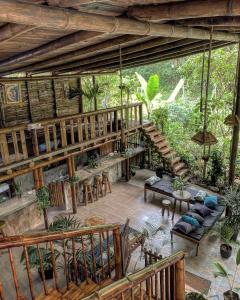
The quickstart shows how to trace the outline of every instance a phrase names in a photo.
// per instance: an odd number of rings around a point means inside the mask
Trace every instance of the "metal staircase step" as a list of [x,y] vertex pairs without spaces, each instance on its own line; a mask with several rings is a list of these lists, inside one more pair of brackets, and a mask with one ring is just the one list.
[[174,173],[175,172],[181,171],[180,170],[185,168],[186,167],[185,163],[181,162],[178,163],[173,166]]

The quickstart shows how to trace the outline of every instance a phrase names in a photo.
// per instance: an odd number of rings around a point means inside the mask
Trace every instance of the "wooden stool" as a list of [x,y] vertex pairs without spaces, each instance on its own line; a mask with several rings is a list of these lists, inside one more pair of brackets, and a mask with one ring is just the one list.
[[171,201],[167,199],[163,199],[165,200],[162,200],[162,215],[163,217],[166,209],[168,213],[168,218],[170,214]]
[[107,192],[107,189],[109,189],[110,194],[111,192],[111,185],[109,179],[109,173],[108,171],[104,171],[102,174],[103,177],[101,178],[103,178],[102,183],[104,194],[105,196]]
[[86,206],[88,202],[94,203],[93,202],[93,198],[92,187],[90,181],[88,179],[83,181],[83,199]]
[[99,197],[103,197],[102,179],[102,176],[100,175],[96,175],[95,178],[94,191],[95,189],[96,200],[100,199],[99,198]]

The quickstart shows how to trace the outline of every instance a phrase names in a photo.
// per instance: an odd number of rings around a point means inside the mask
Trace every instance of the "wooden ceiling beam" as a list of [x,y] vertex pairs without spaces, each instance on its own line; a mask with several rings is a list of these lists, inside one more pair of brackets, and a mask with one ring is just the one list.
[[[65,30],[80,30],[97,31],[120,34],[131,34],[180,38],[189,38],[207,40],[209,39],[210,34],[208,30],[193,28],[189,28],[181,26],[176,26],[165,24],[160,24],[144,22],[127,18],[112,17],[80,12],[69,9],[65,9],[25,3],[14,0],[0,0],[0,4],[1,8],[0,13],[0,22],[7,22],[35,26],[39,26],[40,23],[45,28]],[[236,34],[231,34],[224,32],[213,32],[213,40],[228,41],[238,42],[240,37]],[[237,0],[233,0],[233,7],[230,11],[233,13],[240,8],[240,2]],[[209,5],[207,5],[208,10],[211,10]],[[217,0],[217,2],[221,2],[224,0]],[[215,0],[210,0],[206,2],[215,1]],[[179,14],[181,14],[178,9]]]
[[41,62],[34,63],[26,66],[16,68],[11,68],[1,73],[5,75],[12,73],[27,71],[27,72],[31,72],[35,70],[42,70],[43,68],[47,68],[53,70],[55,69],[50,67],[59,64],[63,62],[72,61],[75,59],[83,58],[89,55],[95,55],[103,52],[107,49],[109,50],[114,49],[125,43],[131,42],[145,38],[137,35],[125,35],[119,37],[102,42],[76,50],[67,53],[62,55],[57,56],[53,58],[45,60]]
[[[181,41],[176,43],[175,44],[175,47],[170,48],[170,46],[167,50],[167,44],[165,49],[159,49],[159,48],[154,51],[137,52],[128,55],[122,56],[122,60],[123,64],[127,62],[128,61],[137,60],[141,60],[141,56],[145,59],[150,58],[160,57],[158,56],[164,57],[164,55],[169,55],[169,53],[175,54],[177,55],[182,52],[184,52],[195,49],[206,47],[210,44],[206,41],[194,41],[190,42],[189,40],[185,41],[185,45],[183,41]],[[71,72],[79,70],[91,70],[95,68],[103,67],[107,67],[109,65],[119,65],[119,57],[115,58],[105,59],[104,61],[100,61],[97,63],[92,63],[87,65],[81,66],[77,66],[72,68],[68,68],[64,69],[64,72]],[[179,46],[176,45],[179,42]]]
[[180,20],[176,21],[176,25],[177,24],[185,26],[207,26],[205,27],[214,26],[214,28],[217,28],[219,26],[240,26],[240,16],[237,16],[233,17],[218,17],[212,18],[214,17],[208,18],[197,18],[184,20]]
[[30,26],[14,24],[8,23],[0,28],[0,44],[2,44],[11,40],[18,36],[23,34],[36,28],[36,26]]
[[[197,54],[203,51],[206,46],[205,44],[191,49],[188,48],[187,50],[179,51],[176,55],[175,51],[169,52],[165,54],[156,55],[148,57],[141,59],[136,58],[131,60],[132,61],[127,61],[123,62],[123,69],[127,68],[139,66],[157,62],[165,61],[171,59],[173,59],[190,55]],[[90,68],[87,70],[82,70],[83,74],[85,72],[95,71],[106,70],[111,71],[109,70],[115,69],[113,70],[119,69],[119,63],[111,63],[113,64],[98,66],[98,68],[94,67]],[[215,49],[223,47],[232,44],[228,42],[214,42],[213,45],[213,49]],[[64,74],[63,72],[60,74]]]
[[58,39],[50,42],[41,46],[25,52],[14,56],[4,60],[0,61],[0,67],[4,67],[10,65],[20,63],[20,62],[29,60],[36,56],[40,56],[68,46],[71,45],[80,43],[81,41],[85,41],[96,37],[101,35],[103,34],[98,32],[78,31],[80,32],[73,33]]
[[157,21],[163,21],[183,19],[205,17],[228,16],[240,16],[240,0],[207,0],[199,0],[197,1],[193,1],[170,3],[157,5],[141,6],[134,6],[129,8],[128,12],[128,16],[136,18],[139,20],[159,22]]
[[[57,71],[67,68],[69,68],[68,69],[73,67],[86,65],[97,62],[107,60],[111,58],[119,57],[119,49],[117,49],[117,50],[103,54],[99,55],[91,55],[91,57],[83,58],[85,59],[75,61],[71,63],[65,63],[51,68],[47,68],[43,70],[39,70],[42,72]],[[178,41],[178,39],[164,38],[158,38],[143,43],[127,47],[122,49],[122,55],[125,55],[137,52],[140,55],[141,52],[152,48],[161,47],[166,44],[166,47],[169,47],[168,44],[175,41]]]

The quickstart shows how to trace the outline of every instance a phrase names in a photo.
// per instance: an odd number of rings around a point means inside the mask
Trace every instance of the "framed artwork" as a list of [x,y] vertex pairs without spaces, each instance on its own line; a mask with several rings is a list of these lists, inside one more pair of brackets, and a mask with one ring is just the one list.
[[5,103],[8,104],[15,104],[22,103],[21,87],[20,83],[6,83],[8,84],[4,84],[5,98]]

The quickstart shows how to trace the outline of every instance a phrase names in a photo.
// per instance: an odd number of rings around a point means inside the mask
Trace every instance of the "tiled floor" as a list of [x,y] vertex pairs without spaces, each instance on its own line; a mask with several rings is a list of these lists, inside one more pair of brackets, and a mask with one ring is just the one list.
[[[199,254],[196,258],[195,253],[196,249],[194,244],[190,242],[174,236],[174,245],[172,250],[170,240],[170,230],[174,223],[181,217],[176,213],[173,223],[171,219],[171,214],[168,219],[167,214],[162,218],[161,211],[161,199],[164,198],[156,194],[154,201],[151,193],[149,193],[147,203],[144,202],[143,195],[143,189],[144,181],[154,173],[148,170],[139,170],[135,176],[128,183],[124,182],[119,182],[113,185],[112,189],[112,193],[94,203],[87,206],[78,207],[78,216],[83,222],[85,218],[94,215],[99,215],[104,217],[107,223],[116,222],[124,224],[128,216],[131,221],[130,225],[134,228],[140,230],[146,226],[145,221],[152,223],[156,226],[163,225],[165,229],[161,231],[150,242],[152,247],[164,256],[166,256],[181,250],[185,251],[186,255],[186,266],[187,270],[211,281],[211,287],[209,295],[214,295],[218,294],[220,299],[222,299],[222,293],[228,289],[224,279],[220,278],[215,279],[213,275],[213,262],[217,260],[221,261],[230,268],[234,265],[234,255],[229,259],[224,261],[221,257],[219,251],[220,242],[208,235],[202,241],[199,248]],[[138,269],[143,266],[143,262],[139,261],[140,252],[137,250],[130,265],[130,271]],[[51,218],[57,213],[52,211]],[[183,204],[183,211],[188,208]]]
[[[158,235],[150,241],[151,245],[164,256],[168,255],[179,250],[186,251],[186,268],[191,272],[202,277],[211,280],[211,286],[210,295],[214,295],[218,294],[220,298],[213,299],[222,299],[222,294],[227,288],[224,279],[214,279],[212,266],[214,261],[218,260],[222,261],[219,251],[219,241],[213,240],[206,236],[201,243],[198,257],[195,256],[195,247],[192,243],[176,237],[174,239],[174,246],[171,250],[170,237],[170,230],[173,224],[170,217],[161,217],[161,198],[158,194],[153,201],[152,196],[149,192],[149,198],[147,203],[144,202],[143,195],[143,190],[144,180],[154,173],[146,170],[137,171],[137,175],[128,182],[118,182],[112,186],[112,194],[108,194],[94,203],[87,206],[78,207],[78,211],[77,215],[83,223],[87,217],[94,215],[99,215],[105,218],[107,223],[118,222],[124,224],[128,216],[132,222],[129,225],[140,231],[145,225],[146,221],[156,225],[164,226],[164,231],[159,231]],[[143,264],[138,260],[140,253],[138,249],[134,254],[131,262],[129,271],[141,268]],[[7,270],[4,264],[4,254],[0,260],[0,269],[6,271],[1,273],[1,280],[7,281]],[[53,210],[49,212],[50,221],[60,213],[64,214],[67,212]],[[224,262],[230,269],[234,262],[234,256]],[[176,212],[174,222],[178,221],[179,215]],[[187,209],[184,204],[182,209]]]

